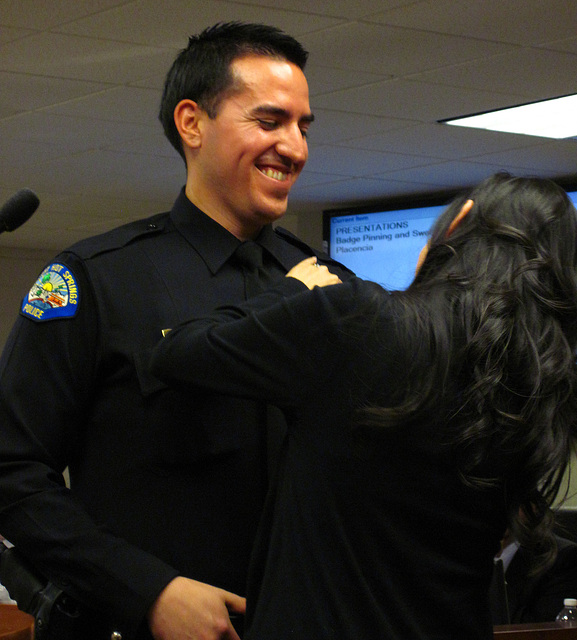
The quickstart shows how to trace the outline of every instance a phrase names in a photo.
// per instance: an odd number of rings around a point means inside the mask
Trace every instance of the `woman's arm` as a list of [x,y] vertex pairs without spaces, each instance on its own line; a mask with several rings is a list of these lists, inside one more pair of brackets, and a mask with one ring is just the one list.
[[[240,305],[222,307],[207,317],[190,321],[172,330],[156,347],[151,362],[152,373],[169,383],[185,389],[199,388],[271,402],[285,408],[299,406],[308,398],[330,385],[329,374],[349,349],[343,325],[353,314],[356,305],[361,302],[368,283],[355,279],[343,284],[321,288],[312,283],[329,277],[309,259],[292,270],[284,282],[260,296]],[[295,282],[295,278],[313,287],[310,291]]]

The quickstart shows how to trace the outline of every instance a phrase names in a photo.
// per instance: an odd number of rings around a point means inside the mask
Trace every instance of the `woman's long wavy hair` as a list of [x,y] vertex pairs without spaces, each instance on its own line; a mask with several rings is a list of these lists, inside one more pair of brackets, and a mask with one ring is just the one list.
[[[563,190],[551,181],[497,174],[451,204],[435,223],[431,233],[427,256],[408,291],[395,293],[403,310],[400,332],[401,349],[414,355],[406,389],[393,408],[375,408],[365,411],[365,423],[398,425],[431,415],[447,415],[447,442],[453,446],[463,480],[475,486],[501,486],[506,502],[510,532],[523,544],[533,548],[546,561],[553,556],[551,505],[559,494],[577,430],[577,212]],[[469,198],[475,204],[453,232],[449,231],[450,224]]]

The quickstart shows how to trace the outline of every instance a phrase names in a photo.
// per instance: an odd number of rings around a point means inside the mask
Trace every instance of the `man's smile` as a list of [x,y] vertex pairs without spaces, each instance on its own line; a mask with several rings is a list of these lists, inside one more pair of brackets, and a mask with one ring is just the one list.
[[268,177],[274,179],[278,181],[284,181],[288,180],[289,174],[281,171],[270,167],[258,167],[259,171]]

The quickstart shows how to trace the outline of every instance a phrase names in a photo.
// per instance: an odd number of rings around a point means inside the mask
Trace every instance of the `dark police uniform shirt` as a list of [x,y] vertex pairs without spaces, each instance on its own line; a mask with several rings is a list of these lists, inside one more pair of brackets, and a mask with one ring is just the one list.
[[[169,389],[148,372],[149,352],[166,330],[189,318],[205,314],[223,303],[242,301],[244,294],[243,274],[233,254],[240,241],[192,205],[182,191],[171,212],[160,214],[81,242],[59,255],[46,269],[27,295],[2,357],[0,371],[0,529],[46,576],[74,597],[109,615],[126,639],[140,626],[149,607],[169,581],[180,574],[244,595],[248,561],[267,486],[266,443],[262,406],[250,401]],[[267,272],[280,279],[296,263],[315,252],[286,232],[265,227],[258,240],[265,249]],[[63,485],[61,473],[69,466],[72,494]],[[144,628],[137,637],[149,637]]]
[[[394,392],[404,388],[414,354],[401,351],[397,327],[403,323],[403,306],[376,285],[355,278],[343,284],[309,291],[298,280],[289,278],[243,305],[228,308],[173,330],[157,347],[151,365],[156,374],[183,390],[201,385],[209,392],[240,394],[277,403],[288,415],[288,431],[274,495],[268,502],[252,562],[247,597],[247,639],[257,640],[489,640],[493,637],[488,595],[495,553],[505,526],[505,508],[498,489],[476,490],[461,480],[453,452],[444,439],[445,415],[433,415],[399,428],[377,428],[367,433],[354,428],[357,409],[364,406],[390,406]],[[453,400],[462,381],[454,379],[446,397]],[[429,347],[415,341],[414,349]]]

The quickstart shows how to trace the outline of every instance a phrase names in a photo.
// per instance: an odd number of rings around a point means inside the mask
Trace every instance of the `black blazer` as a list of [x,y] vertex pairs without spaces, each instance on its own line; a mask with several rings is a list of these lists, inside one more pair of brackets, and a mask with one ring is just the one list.
[[[554,564],[547,570],[535,576],[529,575],[531,564],[531,556],[527,550],[520,548],[515,554],[505,573],[507,602],[511,623],[552,622],[563,607],[563,599],[568,598],[577,598],[577,544],[569,540],[557,536],[558,554]],[[498,594],[498,578],[496,574],[491,589],[491,599],[494,624],[506,624],[504,617],[503,607]]]

